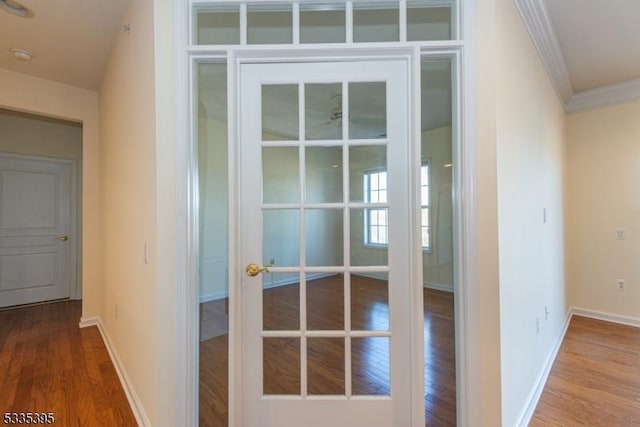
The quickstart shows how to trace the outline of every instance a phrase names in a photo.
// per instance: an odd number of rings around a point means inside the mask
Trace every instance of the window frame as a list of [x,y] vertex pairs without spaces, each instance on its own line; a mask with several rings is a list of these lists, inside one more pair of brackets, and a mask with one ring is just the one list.
[[[364,246],[374,248],[388,248],[388,239],[389,235],[388,230],[388,220],[384,227],[386,231],[386,239],[387,243],[371,242],[371,221],[370,216],[372,211],[379,211],[386,210],[388,216],[388,207],[375,207],[373,208],[365,208],[363,221],[364,229]],[[378,175],[384,172],[385,174],[385,186],[384,191],[388,190],[386,179],[387,168],[378,168],[364,171],[363,176],[364,180],[363,185],[363,196],[365,203],[371,203],[371,191],[381,191],[379,188],[375,190],[371,190],[370,187],[371,178],[374,174]],[[383,202],[374,202],[377,203],[387,203],[387,199]],[[380,225],[376,224],[376,227],[380,228]]]
[[[428,194],[426,202],[420,197],[421,201],[420,206],[420,219],[422,219],[422,213],[426,208],[429,220],[426,226],[421,222],[420,225],[421,236],[422,238],[422,230],[426,227],[428,235],[428,241],[426,246],[421,238],[421,247],[423,253],[432,253],[431,222],[431,163],[430,159],[422,161],[420,169],[420,193],[422,196],[422,189],[426,186]],[[383,227],[386,229],[387,243],[373,242],[371,237],[373,233],[371,227],[381,227],[379,224],[371,225],[371,212],[376,211],[387,210],[388,216],[388,207],[364,208],[363,226],[364,246],[372,248],[388,248],[388,238],[389,228],[387,223]],[[387,168],[378,168],[363,171],[363,196],[365,203],[371,203],[371,193],[374,191],[381,191],[379,188],[374,190],[370,189],[371,177],[387,171]],[[427,184],[422,183],[422,169],[426,167],[427,174]],[[376,203],[388,203],[386,199],[385,201]],[[383,190],[387,191],[387,184]]]

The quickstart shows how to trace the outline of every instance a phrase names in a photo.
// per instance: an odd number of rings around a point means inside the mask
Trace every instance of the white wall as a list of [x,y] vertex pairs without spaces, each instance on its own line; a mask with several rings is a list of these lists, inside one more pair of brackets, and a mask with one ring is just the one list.
[[[638,259],[640,246],[640,101],[574,114],[568,116],[568,266],[571,304],[577,307],[640,319],[640,266]],[[616,290],[616,279],[625,279],[628,291],[622,292]],[[624,228],[626,236],[625,240],[616,240],[616,228]]]
[[23,112],[82,123],[82,158],[83,162],[82,179],[82,232],[82,260],[83,318],[100,316],[102,312],[102,236],[101,223],[102,215],[99,180],[100,173],[99,158],[98,113],[98,96],[96,92],[0,69],[0,107]]
[[199,132],[198,136],[199,146],[198,160],[199,166],[200,216],[200,292],[201,300],[210,300],[226,297],[228,293],[228,180],[227,176],[228,170],[226,123],[204,116],[201,108],[201,115],[199,119]]
[[[155,130],[155,158],[156,225],[155,234],[156,238],[155,265],[156,273],[155,323],[153,329],[160,338],[155,349],[157,360],[155,376],[157,405],[154,417],[156,427],[183,425],[191,404],[195,408],[197,398],[187,386],[187,377],[197,371],[197,367],[191,366],[192,361],[187,359],[188,349],[183,337],[196,347],[197,335],[188,336],[189,325],[185,323],[191,321],[184,314],[190,302],[177,298],[188,276],[177,250],[179,242],[184,242],[185,231],[178,225],[185,222],[186,203],[177,203],[176,188],[188,178],[176,174],[176,165],[179,151],[176,145],[185,143],[176,138],[177,129],[188,123],[176,123],[176,109],[182,110],[184,100],[176,98],[176,52],[174,46],[178,34],[185,38],[187,33],[174,28],[175,17],[187,9],[182,1],[153,0],[154,46]],[[181,21],[187,22],[186,14]]]
[[[498,4],[497,107],[497,151],[501,348],[502,404],[502,426],[512,426],[520,419],[539,376],[564,326],[568,309],[565,287],[564,244],[564,226],[565,114],[513,2],[509,0],[500,0]],[[546,209],[546,222],[543,221],[543,209]],[[540,326],[539,333],[536,327],[537,318]],[[545,306],[550,313],[545,317]]]
[[[160,366],[159,359],[164,349],[156,329],[160,315],[157,306],[160,290],[156,285],[156,139],[154,61],[154,13],[152,0],[132,1],[121,22],[131,24],[131,33],[119,32],[108,61],[100,91],[100,136],[101,192],[104,215],[104,279],[102,321],[140,402],[142,415],[153,425],[166,425],[159,416],[160,409],[157,398]],[[145,243],[150,246],[150,259],[147,265],[144,259]]]
[[462,167],[470,177],[462,183],[463,193],[455,195],[457,202],[464,196],[461,207],[467,211],[472,218],[464,222],[462,232],[467,243],[461,250],[465,254],[466,282],[465,302],[458,298],[457,304],[466,312],[456,319],[465,319],[467,327],[463,341],[457,341],[458,348],[464,344],[468,359],[461,361],[462,372],[457,372],[465,391],[463,403],[469,407],[469,414],[465,422],[470,425],[489,426],[501,426],[501,376],[499,274],[498,251],[496,136],[497,39],[496,4],[499,0],[486,0],[481,3],[471,1],[465,2],[466,20],[465,50],[467,55],[465,62],[469,68],[465,70],[464,81],[467,88],[463,105],[467,126],[463,131],[463,140],[469,157],[464,157]]
[[422,152],[423,160],[429,161],[430,177],[430,237],[431,252],[423,252],[423,279],[425,286],[444,290],[453,291],[454,282],[453,271],[453,245],[452,166],[452,140],[451,125],[422,132]]

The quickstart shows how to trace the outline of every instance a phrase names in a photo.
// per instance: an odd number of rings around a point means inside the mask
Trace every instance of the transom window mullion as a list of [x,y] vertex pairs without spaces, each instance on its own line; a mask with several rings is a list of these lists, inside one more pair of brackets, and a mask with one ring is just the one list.
[[407,42],[407,0],[400,0],[399,5],[399,38],[400,42]]
[[345,7],[345,19],[346,43],[349,44],[353,43],[353,1],[347,1]]
[[247,4],[243,2],[240,6],[240,45],[247,45],[247,32],[248,34],[247,25]]
[[295,2],[292,6],[292,32],[293,30],[292,38],[293,44],[296,45],[300,44],[300,10],[299,3]]

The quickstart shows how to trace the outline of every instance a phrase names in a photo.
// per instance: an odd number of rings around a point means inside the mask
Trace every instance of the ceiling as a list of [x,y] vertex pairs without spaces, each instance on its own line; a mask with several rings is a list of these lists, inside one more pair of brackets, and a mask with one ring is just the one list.
[[574,93],[640,78],[640,0],[546,0],[547,7]]
[[[130,0],[19,0],[20,4],[32,10],[35,16],[29,18],[22,18],[0,10],[0,68],[93,90],[99,89],[112,44],[119,29],[122,15]],[[21,48],[32,52],[34,58],[29,62],[22,62],[15,59],[10,49]]]
[[[629,96],[628,85],[618,89],[618,98],[640,97],[640,33],[638,22],[640,14],[640,0],[615,0],[615,4],[605,0],[514,0],[519,9],[555,85],[567,105],[578,95],[625,82],[637,82]],[[35,14],[30,18],[21,18],[0,10],[0,68],[98,91],[113,40],[120,28],[121,18],[130,0],[19,0]],[[438,113],[439,117],[423,114],[423,128],[430,128],[447,123],[449,118]],[[27,49],[34,54],[31,62],[20,62],[13,57],[10,48]],[[450,100],[450,94],[444,91],[433,86],[433,96]],[[444,77],[446,73],[434,71]]]

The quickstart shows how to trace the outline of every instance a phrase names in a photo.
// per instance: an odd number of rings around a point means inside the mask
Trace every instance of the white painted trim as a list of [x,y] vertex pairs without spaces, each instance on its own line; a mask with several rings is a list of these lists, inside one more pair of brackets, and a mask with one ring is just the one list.
[[[425,426],[424,375],[424,304],[423,291],[419,285],[423,282],[423,255],[421,234],[421,189],[422,145],[421,119],[422,115],[421,64],[422,59],[420,47],[414,47],[410,63],[409,75],[407,79],[410,106],[409,110],[410,116],[408,122],[410,144],[406,161],[409,166],[409,207],[410,211],[409,222],[409,249],[410,291],[409,295],[411,315],[410,323],[409,348],[411,353],[410,368],[413,378],[410,383],[410,393],[411,425],[415,427]],[[406,2],[403,2],[403,18],[406,18]],[[406,27],[403,34],[406,40]]]
[[423,287],[429,289],[446,292],[450,293],[454,293],[454,288],[452,285],[448,285],[436,283],[428,282],[423,282]]
[[561,49],[544,0],[513,0],[536,48],[553,86],[565,107],[566,113],[572,113],[597,109],[623,103],[636,101],[640,100],[640,79],[631,80],[574,93]]
[[79,328],[83,328],[96,325],[97,326],[100,321],[100,317],[90,317],[88,318],[81,318],[79,324]]
[[631,317],[627,316],[604,312],[583,308],[575,307],[571,307],[571,314],[614,323],[630,326],[636,327],[640,327],[640,318]]
[[[476,88],[473,37],[475,33],[475,0],[460,0],[460,7],[455,8],[455,20],[452,30],[455,34],[465,34],[467,40],[377,43],[362,43],[354,47],[351,28],[347,25],[346,43],[342,45],[287,46],[279,45],[246,46],[246,19],[241,19],[241,45],[213,46],[186,46],[186,52],[193,59],[204,59],[219,55],[228,58],[229,144],[229,186],[237,185],[238,156],[235,149],[238,107],[235,103],[236,95],[235,90],[238,64],[247,56],[272,53],[274,61],[291,61],[304,55],[309,50],[316,50],[313,54],[323,56],[320,60],[348,58],[355,56],[391,54],[401,45],[414,55],[417,49],[424,56],[453,58],[457,69],[454,81],[456,91],[454,111],[456,127],[453,131],[457,152],[458,188],[462,190],[457,198],[457,229],[454,241],[455,249],[460,261],[456,267],[456,334],[456,353],[458,417],[460,425],[471,425],[464,420],[480,419],[481,409],[472,403],[480,401],[481,386],[477,372],[479,353],[477,346],[467,336],[467,331],[473,331],[479,305],[473,297],[477,293],[476,208],[475,173],[476,152],[475,129],[476,117],[475,92]],[[229,369],[229,425],[242,426],[243,420],[240,405],[243,390],[235,386],[235,378],[240,376],[239,364],[231,357]],[[230,256],[229,267],[231,283],[240,283],[232,278],[240,276],[238,245],[230,238],[229,247]],[[241,323],[230,318],[230,351],[240,351],[241,335]],[[237,196],[231,191],[229,203],[229,229],[232,236],[237,234]],[[230,311],[239,313],[239,285],[232,285],[230,292]],[[352,20],[352,1],[346,2],[346,21]],[[190,0],[191,5],[210,3],[209,0]],[[246,16],[246,3],[241,3],[241,16]],[[177,90],[177,100],[185,97],[185,93]],[[418,280],[414,289],[419,290],[422,280]],[[198,237],[191,235],[184,238],[192,241]],[[186,140],[185,135],[179,135],[178,141]],[[301,0],[302,4],[318,0]],[[197,391],[197,377],[195,384],[190,385]],[[463,89],[469,96],[462,97]],[[472,392],[467,391],[467,385],[471,386]],[[177,61],[183,61],[182,57],[178,55]],[[313,60],[313,56],[304,59]],[[465,58],[462,62],[463,50]],[[476,375],[471,379],[466,377]]]
[[72,270],[71,274],[75,276],[70,285],[76,289],[70,290],[70,299],[81,300],[83,292],[82,283],[82,267],[81,258],[82,254],[81,239],[82,235],[80,225],[81,217],[79,214],[79,206],[78,199],[80,194],[79,189],[82,188],[82,178],[79,173],[77,161],[72,159],[70,167],[71,171],[71,214],[69,228],[70,226],[70,239],[72,239],[71,258],[70,262]]
[[179,0],[172,0],[173,17],[174,93],[173,115],[174,119],[174,173],[173,177],[175,184],[175,233],[173,237],[175,244],[175,285],[174,289],[175,329],[165,333],[173,333],[176,345],[174,366],[164,368],[172,370],[175,381],[174,401],[170,403],[173,407],[174,419],[164,420],[167,425],[181,425],[188,426],[197,425],[199,417],[199,401],[198,397],[199,377],[199,308],[197,304],[198,286],[197,264],[198,244],[197,223],[193,222],[197,211],[195,202],[197,195],[192,184],[197,181],[197,169],[193,166],[192,156],[195,141],[192,137],[192,93],[190,86],[190,60],[186,52],[189,41],[189,25],[192,19],[190,3]]
[[531,420],[543,391],[552,368],[569,326],[573,313],[573,309],[570,309],[566,315],[565,322],[556,341],[549,354],[544,365],[532,387],[526,400],[527,404],[523,408],[518,420],[515,425],[519,427],[527,427]]
[[640,101],[640,79],[625,81],[627,82],[618,83],[576,93],[571,96],[567,104],[566,109],[568,113],[573,113],[601,108],[628,102]]
[[476,219],[478,210],[477,187],[477,122],[477,59],[476,0],[460,0],[461,29],[460,34],[465,43],[462,52],[456,53],[452,66],[452,95],[454,102],[452,106],[453,177],[453,186],[456,190],[453,196],[453,244],[454,256],[457,261],[454,265],[455,322],[456,374],[456,399],[457,423],[461,426],[469,426],[480,423],[483,418],[482,397],[481,365],[482,355],[478,331],[478,321],[480,310],[478,290],[478,227]]
[[[229,187],[228,202],[228,225],[229,235],[228,244],[229,266],[229,326],[228,349],[229,355],[238,355],[238,357],[229,357],[228,378],[228,426],[244,426],[244,415],[242,411],[242,372],[240,360],[242,353],[242,326],[241,316],[242,304],[240,246],[239,242],[240,228],[239,216],[240,212],[239,176],[240,168],[239,144],[235,142],[239,140],[239,110],[240,106],[238,100],[240,95],[237,81],[240,80],[238,62],[235,51],[230,51],[227,58],[227,83],[228,145],[228,183]],[[246,18],[242,18],[241,23],[241,37],[246,41]],[[246,17],[246,4],[241,4],[242,14]]]
[[138,426],[145,427],[152,425],[137,394],[120,358],[117,353],[109,336],[104,327],[100,317],[92,317],[90,318],[81,318],[79,326],[81,328],[96,326],[100,332],[101,336],[117,374],[130,406],[136,420]]
[[544,0],[513,0],[521,16],[535,46],[555,90],[564,105],[567,103],[573,94],[572,86],[559,43]]

